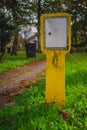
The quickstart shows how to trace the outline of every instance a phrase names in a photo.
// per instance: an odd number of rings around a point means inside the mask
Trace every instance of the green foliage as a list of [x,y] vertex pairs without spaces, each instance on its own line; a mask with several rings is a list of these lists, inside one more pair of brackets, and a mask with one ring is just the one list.
[[10,39],[10,38],[13,34],[13,28],[14,30],[13,26],[9,21],[9,19],[12,17],[6,16],[6,14],[1,11],[0,14],[0,61],[2,61],[2,58],[4,54],[6,45]]
[[17,46],[16,46],[18,41],[17,40],[17,36],[19,28],[19,25],[24,25],[28,24],[30,25],[34,25],[38,26],[38,33],[39,31],[40,19],[40,15],[46,13],[70,13],[72,17],[72,44],[75,44],[85,42],[86,45],[87,43],[87,19],[87,1],[85,0],[58,0],[30,0],[32,1],[26,0],[19,0],[21,1],[15,0],[10,0],[9,2],[6,0],[1,0],[0,5],[0,9],[6,13],[6,15],[11,16],[11,19],[15,28],[14,31],[15,40],[14,44],[17,51]]
[[[87,35],[86,33],[87,31],[87,19],[86,21],[87,17],[87,4],[86,0],[81,1],[77,0],[73,0],[75,1],[71,1],[70,4],[71,6],[69,7],[71,7],[69,11],[70,11],[70,13],[72,16],[72,22],[73,20],[72,28],[72,32],[73,36],[72,34],[73,38],[72,36],[73,40],[73,43],[76,44],[81,42],[85,42],[86,41],[87,43],[87,37],[86,39]],[[80,38],[79,40],[79,36],[80,34]]]
[[[69,13],[71,15],[72,19],[72,37],[73,43],[71,44],[76,44],[81,42],[85,42],[85,41],[87,42],[87,19],[86,21],[87,17],[87,4],[86,0],[79,0],[81,1],[77,0],[43,0],[45,1],[39,0],[41,1],[40,14],[49,13]],[[80,39],[79,37],[80,35]]]
[[12,17],[13,23],[14,25],[17,24],[17,26],[22,25],[26,23],[31,23],[32,19],[32,12],[33,14],[32,9],[31,5],[32,5],[30,1],[28,0],[21,0],[17,1],[19,0],[13,0],[15,1],[11,0],[9,2],[6,0],[1,0],[1,4],[0,2],[1,6],[0,4],[1,8],[1,10],[2,8],[4,12],[5,10],[8,12],[5,12],[6,14]]
[[26,56],[26,52],[22,51],[20,51],[17,56],[11,56],[10,54],[6,53],[5,53],[3,62],[0,63],[0,72],[5,71],[10,69],[15,68],[19,66],[21,66],[27,63],[40,60],[41,59],[45,58],[45,55],[42,53],[38,53],[36,54],[36,58],[27,58]]
[[11,19],[9,17],[5,15],[5,13],[0,12],[0,42],[4,44],[5,46],[6,44],[9,40],[12,35],[13,31],[12,33],[13,30],[13,27],[11,23],[9,23],[9,19]]
[[[20,1],[16,0],[10,0],[9,2],[6,0],[1,0],[0,7],[1,7],[1,11],[5,13],[5,16],[6,14],[9,18],[9,21],[8,22],[13,24],[14,28],[13,32],[14,40],[13,44],[12,55],[17,55],[17,50],[18,48],[17,49],[18,41],[18,37],[19,25],[24,25],[28,23],[29,24],[33,23],[32,22],[32,16],[33,18],[32,13],[32,12],[29,0],[18,0]],[[3,39],[4,41],[4,38]]]
[[[14,98],[14,101],[17,103],[13,106],[3,106],[0,110],[0,130],[46,130],[86,130],[87,128],[87,58],[86,53],[82,53],[81,55],[80,52],[78,56],[78,54],[68,54],[66,58],[66,106],[62,107],[55,105],[57,104],[52,104],[46,105],[45,102],[45,87],[44,89],[45,83],[45,74],[44,74],[33,84],[29,86],[30,87],[22,91],[22,93],[18,96]],[[64,110],[69,113],[68,119],[64,120],[62,116],[58,114],[58,109],[63,110]]]

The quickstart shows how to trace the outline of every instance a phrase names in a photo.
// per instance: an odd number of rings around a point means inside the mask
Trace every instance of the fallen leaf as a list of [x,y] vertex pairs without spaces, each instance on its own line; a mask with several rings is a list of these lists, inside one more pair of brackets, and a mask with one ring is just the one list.
[[58,110],[58,114],[63,116],[63,119],[66,119],[64,120],[68,119],[69,115],[67,111],[66,113],[64,110]]

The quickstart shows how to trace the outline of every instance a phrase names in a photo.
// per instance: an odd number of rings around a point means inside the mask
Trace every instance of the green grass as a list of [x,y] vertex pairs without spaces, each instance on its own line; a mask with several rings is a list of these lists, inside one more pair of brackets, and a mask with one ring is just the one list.
[[[29,86],[29,88],[25,89],[20,95],[14,98],[14,100],[16,103],[15,105],[11,106],[3,106],[0,110],[0,130],[87,130],[87,57],[87,53],[78,53],[74,54],[68,54],[66,57],[66,105],[63,107],[61,107],[55,104],[52,104],[46,105],[45,100],[45,74],[44,74],[41,76],[39,78],[36,82]],[[58,114],[58,109],[66,111],[69,115],[67,120],[64,120],[62,116]]]
[[19,51],[18,55],[16,56],[11,56],[10,54],[6,53],[5,53],[3,62],[0,63],[0,72],[2,72],[16,67],[21,66],[27,63],[40,60],[40,59],[45,58],[45,55],[42,53],[36,53],[36,58],[27,58],[26,56],[26,52],[24,51]]
[[87,128],[87,53],[78,53],[74,54],[69,54],[66,59],[66,110],[69,111],[70,117],[72,119],[73,129],[80,130],[86,130]]

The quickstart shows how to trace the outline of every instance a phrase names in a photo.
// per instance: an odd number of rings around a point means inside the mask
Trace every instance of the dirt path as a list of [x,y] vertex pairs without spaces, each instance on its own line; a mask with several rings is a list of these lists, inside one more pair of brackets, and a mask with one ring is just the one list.
[[20,89],[25,87],[29,85],[38,78],[39,75],[43,72],[45,72],[45,60],[40,60],[40,61],[27,64],[21,67],[16,67],[18,68],[14,69],[0,73],[0,105],[5,104],[9,102],[10,102],[10,98],[8,97],[11,97],[20,93],[19,92]]

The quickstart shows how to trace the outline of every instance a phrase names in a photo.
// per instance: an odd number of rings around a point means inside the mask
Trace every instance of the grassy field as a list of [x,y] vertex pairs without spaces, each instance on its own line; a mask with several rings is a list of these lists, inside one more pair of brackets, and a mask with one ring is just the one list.
[[12,56],[10,55],[11,54],[5,53],[3,62],[0,63],[0,72],[2,72],[16,67],[21,66],[27,63],[40,60],[40,59],[45,58],[45,55],[42,53],[36,53],[36,58],[27,58],[26,56],[26,52],[24,51],[19,51],[17,56]]
[[[47,105],[45,103],[45,74],[44,74],[38,78],[36,82],[31,85],[27,89],[23,90],[19,96],[15,97],[14,96],[15,105],[11,106],[5,106],[0,109],[0,130],[87,130],[87,53],[77,53],[73,54],[68,54],[66,57],[66,67],[65,65],[66,71],[66,105],[63,107],[61,107],[55,104],[51,104]],[[59,111],[65,112],[63,113],[68,115],[67,116],[64,119],[63,114],[59,114]]]

